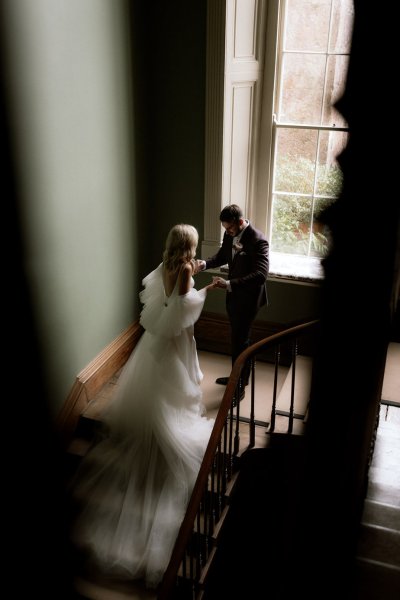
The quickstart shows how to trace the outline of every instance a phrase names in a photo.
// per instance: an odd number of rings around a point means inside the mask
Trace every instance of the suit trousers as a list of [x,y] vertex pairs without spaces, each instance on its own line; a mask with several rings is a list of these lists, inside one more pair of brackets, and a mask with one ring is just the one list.
[[[250,304],[248,299],[234,292],[227,292],[226,301],[226,307],[231,329],[231,344],[232,366],[237,358],[250,344],[251,327],[255,319],[259,309],[257,303]],[[242,380],[246,385],[250,374],[250,364],[247,364],[242,371]]]

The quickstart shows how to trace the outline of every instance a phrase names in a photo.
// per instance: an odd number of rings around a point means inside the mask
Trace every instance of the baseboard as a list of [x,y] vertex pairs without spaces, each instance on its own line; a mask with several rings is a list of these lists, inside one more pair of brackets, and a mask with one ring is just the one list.
[[[231,338],[229,321],[227,316],[219,313],[203,312],[200,318],[195,325],[194,331],[197,347],[200,350],[229,355],[231,354]],[[267,321],[255,320],[252,327],[251,336],[251,343],[256,343],[270,336],[280,332],[288,328],[299,324],[299,322],[279,323]],[[315,332],[300,336],[298,342],[298,353],[305,355],[312,355],[315,344]],[[282,344],[280,348],[280,365],[290,365],[292,360],[292,348],[290,344]],[[275,349],[267,350],[257,356],[257,360],[268,362],[275,362]]]
[[[230,325],[227,316],[222,314],[209,312],[203,312],[201,316],[195,325],[194,331],[197,347],[200,350],[230,355],[231,353],[231,344]],[[253,325],[252,330],[252,338],[251,342],[254,343],[281,331],[285,329],[289,325],[256,320]]]

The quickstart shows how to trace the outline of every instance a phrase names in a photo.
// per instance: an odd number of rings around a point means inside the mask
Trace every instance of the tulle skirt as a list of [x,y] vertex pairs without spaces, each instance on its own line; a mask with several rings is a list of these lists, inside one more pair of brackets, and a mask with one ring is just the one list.
[[200,384],[202,378],[192,329],[188,328],[171,340],[161,339],[145,331],[121,374],[116,396],[104,418],[110,434],[89,451],[79,468],[72,492],[80,510],[72,532],[73,541],[87,552],[91,561],[105,574],[132,579],[144,579],[150,588],[158,585],[167,566],[192,491],[214,422],[204,416]]

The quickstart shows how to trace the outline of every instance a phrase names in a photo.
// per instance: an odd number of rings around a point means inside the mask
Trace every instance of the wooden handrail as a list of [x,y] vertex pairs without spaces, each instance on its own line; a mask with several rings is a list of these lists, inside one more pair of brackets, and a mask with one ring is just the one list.
[[79,372],[73,385],[56,419],[56,428],[63,445],[65,448],[71,440],[80,417],[90,401],[99,391],[104,384],[124,365],[140,338],[144,330],[137,320],[127,328],[114,340],[109,344],[83,369]]
[[261,351],[293,339],[300,335],[310,331],[319,324],[319,320],[312,320],[289,328],[256,342],[242,352],[235,361],[221,402],[199,472],[190,498],[185,516],[181,525],[169,563],[157,592],[157,600],[170,600],[175,586],[177,574],[192,533],[194,524],[208,480],[209,475],[212,468],[214,459],[232,404],[233,398],[238,386],[242,370],[246,363]]

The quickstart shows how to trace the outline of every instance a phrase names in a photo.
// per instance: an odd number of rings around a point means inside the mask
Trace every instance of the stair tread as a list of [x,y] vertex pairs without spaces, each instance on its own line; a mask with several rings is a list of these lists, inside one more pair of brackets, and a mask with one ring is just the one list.
[[372,481],[369,481],[367,497],[370,500],[375,500],[398,507],[400,507],[400,502],[399,491],[398,487],[392,486],[390,485]]
[[77,577],[75,581],[75,589],[85,598],[89,600],[156,600],[156,592],[153,590],[148,590],[142,582],[137,582],[124,583],[112,582],[92,581],[88,579]]
[[362,521],[365,524],[373,524],[395,530],[400,531],[400,507],[368,499],[365,499]]
[[356,565],[355,582],[357,590],[356,600],[397,600],[400,596],[400,569],[380,563],[377,561],[362,559],[356,559]]
[[383,564],[392,565],[400,569],[400,532],[380,526],[369,524],[361,524],[357,548],[357,557],[360,557],[373,560]]

